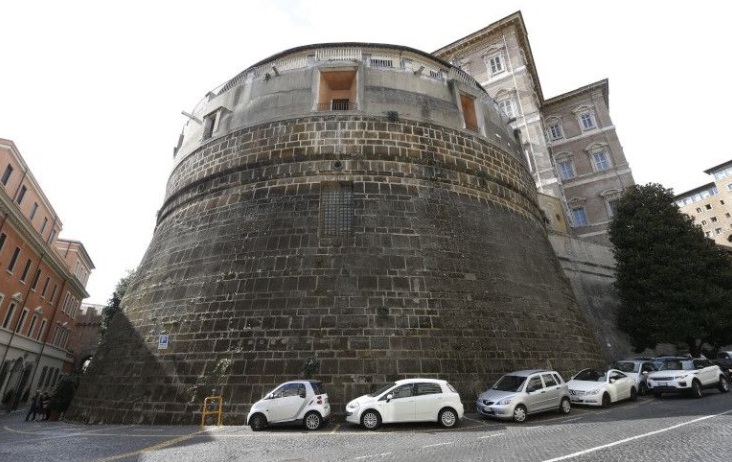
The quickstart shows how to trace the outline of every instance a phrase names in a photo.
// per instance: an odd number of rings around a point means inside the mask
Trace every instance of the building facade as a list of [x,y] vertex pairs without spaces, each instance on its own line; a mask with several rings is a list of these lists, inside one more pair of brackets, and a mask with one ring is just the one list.
[[677,195],[675,200],[681,211],[694,219],[695,223],[700,225],[706,237],[715,241],[718,245],[728,247],[732,244],[732,160],[704,171],[713,177],[714,181]]
[[80,386],[84,399],[74,403],[66,416],[85,422],[196,423],[204,397],[215,392],[226,396],[225,415],[229,423],[242,423],[249,405],[279,383],[307,373],[323,380],[335,412],[342,413],[346,402],[379,384],[414,375],[447,378],[468,402],[507,370],[546,367],[568,374],[583,367],[603,365],[599,348],[552,248],[527,157],[505,114],[473,77],[435,56],[403,46],[354,43],[301,46],[260,61],[212,92],[194,108],[180,138],[152,241],[123,298],[124,312],[116,315]]
[[15,406],[26,398],[32,389],[51,389],[62,373],[73,371],[73,359],[68,349],[69,342],[73,334],[74,320],[82,299],[88,296],[84,286],[94,265],[81,243],[58,238],[62,228],[61,221],[13,142],[0,138],[0,271],[0,388],[0,395],[6,406]]
[[102,314],[105,306],[98,304],[82,303],[80,309],[76,314],[74,335],[69,344],[68,348],[75,358],[74,367],[75,370],[84,370],[96,352],[100,341],[102,324]]
[[[436,56],[449,61],[474,77],[496,101],[504,113],[511,119],[510,125],[521,134],[522,148],[540,193],[560,198],[563,204],[562,213],[566,214],[571,236],[609,246],[607,228],[614,212],[614,203],[626,188],[635,184],[609,113],[608,84],[606,79],[549,99],[544,97],[524,22],[521,13],[517,12],[434,52]],[[555,222],[553,210],[543,209],[548,219]]]

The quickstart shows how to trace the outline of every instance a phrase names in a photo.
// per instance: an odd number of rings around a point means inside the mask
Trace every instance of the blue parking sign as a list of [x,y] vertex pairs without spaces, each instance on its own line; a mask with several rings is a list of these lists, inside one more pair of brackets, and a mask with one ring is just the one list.
[[159,336],[158,349],[167,349],[168,347],[169,340],[169,336],[166,334],[162,334]]

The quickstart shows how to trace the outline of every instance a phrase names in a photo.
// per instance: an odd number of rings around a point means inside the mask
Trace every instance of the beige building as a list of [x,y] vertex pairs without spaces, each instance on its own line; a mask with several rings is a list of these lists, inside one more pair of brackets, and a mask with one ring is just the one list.
[[732,160],[704,171],[713,177],[714,181],[685,192],[676,196],[676,202],[682,212],[694,218],[695,223],[701,226],[706,237],[714,240],[717,245],[729,246],[732,241]]
[[[496,101],[501,110],[511,119],[511,127],[520,133],[523,149],[540,193],[562,199],[561,213],[566,214],[572,236],[608,245],[607,227],[613,215],[615,202],[626,187],[635,183],[609,114],[608,80],[599,81],[549,99],[544,98],[522,15],[517,12],[434,52],[436,56],[449,61],[474,77]],[[541,206],[553,230],[561,232],[560,220],[555,209],[545,207],[551,201],[542,201]]]

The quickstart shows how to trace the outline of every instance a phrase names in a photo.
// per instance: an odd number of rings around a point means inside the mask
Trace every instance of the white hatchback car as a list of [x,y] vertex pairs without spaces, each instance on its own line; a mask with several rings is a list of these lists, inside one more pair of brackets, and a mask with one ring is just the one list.
[[555,410],[567,415],[571,409],[568,386],[556,371],[544,370],[521,370],[504,375],[490,389],[479,395],[476,404],[476,409],[481,416],[500,419],[512,419],[516,422],[524,422],[529,414],[551,411]]
[[321,427],[329,418],[331,411],[328,396],[321,382],[314,380],[297,380],[281,384],[263,398],[252,405],[247,418],[248,425],[256,432],[272,424],[293,423],[301,423],[309,430],[315,430]]
[[578,404],[607,407],[611,403],[626,399],[635,400],[638,392],[636,380],[619,370],[611,369],[605,372],[599,372],[593,369],[584,369],[575,375],[568,383],[570,398],[573,404]]
[[346,407],[346,422],[363,425],[367,429],[372,430],[385,423],[429,421],[438,422],[444,427],[454,427],[464,415],[464,409],[459,395],[453,386],[444,380],[423,378],[414,378],[395,381],[382,387],[370,394],[364,395],[348,403]]

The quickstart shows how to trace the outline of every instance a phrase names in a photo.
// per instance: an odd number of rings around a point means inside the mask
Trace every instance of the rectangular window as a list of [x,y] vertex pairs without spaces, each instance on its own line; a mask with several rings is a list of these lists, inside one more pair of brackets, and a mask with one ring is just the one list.
[[575,171],[572,160],[559,161],[557,165],[559,172],[560,178],[563,180],[567,180],[571,179],[575,177]]
[[4,319],[2,327],[7,329],[11,322],[13,317],[16,306],[17,305],[13,302],[12,301],[9,305],[8,310]]
[[15,332],[18,333],[21,331],[28,313],[28,309],[23,309],[23,310],[19,319],[16,325]]
[[30,327],[29,327],[27,336],[30,337],[32,337],[34,328],[38,318],[38,315],[36,314],[35,313],[32,317]]
[[8,165],[5,170],[3,174],[2,179],[0,180],[4,186],[7,186],[7,184],[9,180],[14,169],[11,165]]
[[719,235],[722,234],[722,228],[715,228],[715,234]]
[[515,117],[513,103],[511,99],[507,99],[502,101],[498,102],[498,105],[500,109],[508,118],[512,118]]
[[45,319],[44,318],[42,322],[37,336],[36,339],[39,340],[40,340],[45,333],[46,328],[47,324],[47,320]]
[[318,94],[317,111],[345,110],[355,110],[357,99],[357,88],[356,69],[352,70],[341,70],[325,71],[320,73],[320,78]]
[[549,131],[550,139],[553,140],[561,139],[563,136],[563,134],[560,123],[556,123],[549,126]]
[[29,270],[31,265],[31,261],[29,258],[26,262],[26,263],[20,278],[20,281],[23,282],[25,281]]
[[585,114],[581,114],[580,118],[583,130],[586,130],[595,128],[595,121],[593,116],[589,113],[583,113]]
[[476,132],[478,131],[477,117],[475,107],[475,101],[473,97],[460,93],[460,100],[463,113],[463,117],[466,129]]
[[1,252],[3,248],[6,241],[7,235],[4,233],[0,233],[0,250]]
[[49,302],[52,303],[54,302],[54,298],[57,290],[57,284],[54,284],[51,295],[49,299]]
[[12,273],[13,272],[19,256],[20,252],[20,248],[16,247],[12,256],[10,262],[8,266],[8,271]]
[[606,170],[610,168],[610,164],[609,159],[605,151],[600,151],[592,153],[593,161],[594,166],[596,171],[601,171]]
[[45,216],[41,227],[39,232],[41,235],[44,231],[46,226],[47,226],[48,220]]
[[587,226],[588,223],[584,207],[576,207],[571,209],[572,216],[575,227],[583,226]]
[[41,269],[38,269],[35,274],[31,287],[31,290],[35,290],[37,286],[39,279],[41,275]]
[[203,126],[203,131],[202,140],[206,140],[211,138],[216,124],[218,111],[213,113],[208,115],[204,117]]
[[30,213],[29,218],[31,221],[33,220],[38,209],[38,204],[34,202]]
[[732,183],[728,184],[727,185],[727,189],[731,191],[732,191]]
[[704,207],[706,210],[710,210],[712,209],[712,205],[710,204],[705,204]]
[[712,236],[712,235],[711,231],[705,231],[705,233],[704,233],[707,238],[711,238]]
[[617,198],[612,200],[608,200],[607,203],[607,208],[609,216],[609,217],[613,218],[617,212],[618,202]]
[[45,281],[41,295],[41,297],[45,298],[46,292],[50,282],[50,277],[47,277]]
[[504,71],[504,67],[501,54],[496,55],[492,56],[488,59],[488,66],[490,70],[491,74],[499,73]]
[[27,191],[27,189],[25,185],[21,186],[20,190],[16,198],[16,202],[19,206],[21,204]]
[[52,230],[52,231],[49,238],[48,242],[49,244],[53,244],[54,239],[56,234],[56,230]]
[[696,211],[697,213],[701,213],[703,212],[702,208],[698,207],[697,206]]
[[353,189],[352,184],[328,183],[322,184],[321,199],[321,237],[328,238],[347,236],[351,234],[353,230]]
[[714,223],[718,221],[716,217],[711,217],[710,219],[712,223]]

